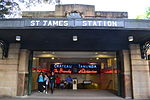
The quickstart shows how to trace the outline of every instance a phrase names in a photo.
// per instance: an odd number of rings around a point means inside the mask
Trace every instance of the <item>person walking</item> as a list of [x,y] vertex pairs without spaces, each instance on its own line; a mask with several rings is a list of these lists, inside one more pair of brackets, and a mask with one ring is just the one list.
[[45,73],[44,79],[45,83],[44,81],[45,85],[45,92],[47,95],[48,91],[48,87],[49,79],[47,73]]
[[55,82],[55,76],[54,72],[51,72],[51,75],[49,77],[50,85],[51,93],[53,94]]
[[43,92],[44,88],[43,90],[44,80],[44,76],[42,72],[38,75],[37,79],[38,85],[38,90],[39,92]]
[[59,80],[61,80],[59,76],[57,74],[56,79],[56,88],[60,88],[60,85],[61,81]]

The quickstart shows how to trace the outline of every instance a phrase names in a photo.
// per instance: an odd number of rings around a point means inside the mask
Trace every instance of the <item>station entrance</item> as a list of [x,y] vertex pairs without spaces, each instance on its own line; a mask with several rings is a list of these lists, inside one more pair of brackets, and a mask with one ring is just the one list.
[[65,93],[62,91],[73,91],[73,85],[70,85],[72,86],[68,88],[66,80],[66,79],[69,75],[72,79],[76,79],[77,81],[77,91],[85,91],[83,90],[90,91],[91,89],[91,92],[96,90],[100,91],[101,89],[102,91],[104,90],[113,94],[117,95],[118,91],[118,78],[117,73],[120,71],[117,69],[117,65],[116,52],[94,52],[84,51],[86,52],[80,51],[34,51],[33,53],[32,72],[32,93],[38,92],[37,91],[38,87],[37,78],[39,73],[42,72],[45,74],[46,73],[49,75],[50,72],[53,71],[55,72],[55,76],[59,76],[62,84],[63,83],[64,83],[64,87],[62,89],[61,87],[58,89],[55,87],[55,89],[62,93]]

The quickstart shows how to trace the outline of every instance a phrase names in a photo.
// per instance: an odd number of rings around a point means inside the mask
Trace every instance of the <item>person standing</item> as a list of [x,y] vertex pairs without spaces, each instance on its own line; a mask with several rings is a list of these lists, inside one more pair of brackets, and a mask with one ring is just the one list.
[[72,79],[70,75],[66,78],[66,79],[68,86],[67,84],[68,89],[71,89],[72,85]]
[[60,81],[61,83],[60,79],[61,80],[59,76],[56,76],[56,88],[60,88]]
[[51,93],[53,94],[55,82],[55,75],[53,71],[49,77],[50,85]]
[[38,85],[38,90],[39,92],[43,92],[44,88],[43,90],[44,80],[44,76],[42,72],[38,75],[37,79]]
[[48,87],[49,79],[47,74],[46,72],[44,77],[45,85],[45,92],[47,95],[48,91]]

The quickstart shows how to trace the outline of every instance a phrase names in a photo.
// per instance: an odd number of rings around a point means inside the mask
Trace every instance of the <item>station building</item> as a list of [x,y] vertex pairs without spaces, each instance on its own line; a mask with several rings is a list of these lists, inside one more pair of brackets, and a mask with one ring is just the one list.
[[145,99],[150,98],[150,65],[149,61],[150,57],[150,20],[134,19],[128,19],[128,12],[96,11],[94,5],[68,4],[66,5],[55,5],[55,11],[23,11],[21,19],[0,19],[0,44],[1,48],[0,71],[0,76],[1,80],[0,85],[0,96],[21,96],[28,95],[32,94],[32,92],[37,90],[37,84],[36,80],[39,72],[47,73],[51,71],[54,71],[56,75],[60,76],[63,81],[68,75],[78,80],[78,89],[93,89],[111,91],[116,95],[124,98]]

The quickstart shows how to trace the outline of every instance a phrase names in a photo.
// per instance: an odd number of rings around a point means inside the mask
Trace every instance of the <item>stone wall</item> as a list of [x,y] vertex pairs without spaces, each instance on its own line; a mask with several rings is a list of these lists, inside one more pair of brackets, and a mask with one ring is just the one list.
[[62,16],[60,17],[65,16],[66,13],[69,12],[76,11],[83,14],[83,16],[88,17],[94,17],[95,15],[95,6],[91,5],[87,5],[75,4],[70,4],[66,5],[56,5],[55,10],[55,16]]
[[[27,94],[27,90],[28,82],[27,84],[28,68],[28,60],[29,52],[28,50],[24,50],[20,49],[20,44],[16,43],[11,43],[9,46],[8,58],[0,59],[0,80],[1,78],[0,85],[0,96],[22,96]],[[1,51],[0,54],[2,53]]]
[[53,11],[23,11],[22,13],[22,17],[27,18],[45,18],[54,17],[55,16],[55,12]]
[[18,72],[18,68],[19,60],[18,62],[19,57],[20,45],[18,44],[13,43],[15,44],[10,44],[9,48],[8,57],[9,58],[0,59],[0,80],[1,78],[0,83],[0,96],[16,96],[17,94],[17,88]]
[[146,99],[150,98],[150,82],[149,67],[148,60],[142,59],[141,58],[140,46],[137,44],[131,44],[130,47],[131,64],[132,74],[132,82],[133,94],[133,98],[136,99]]
[[95,13],[95,17],[98,18],[128,18],[128,13],[126,12],[120,12],[106,11],[96,11]]
[[112,90],[117,91],[118,89],[118,85],[117,87],[118,83],[117,74],[113,73],[102,73],[100,76],[100,89],[105,90]]
[[53,18],[52,17],[58,18],[62,17],[61,18],[63,17],[66,18],[66,14],[72,12],[74,12],[75,11],[80,13],[83,18],[128,18],[128,13],[126,12],[121,12],[117,11],[119,12],[109,11],[95,11],[95,7],[94,5],[90,5],[76,4],[66,4],[64,5],[56,5],[55,7],[55,11],[23,11],[22,13],[22,17],[25,18],[51,18],[49,17]]

